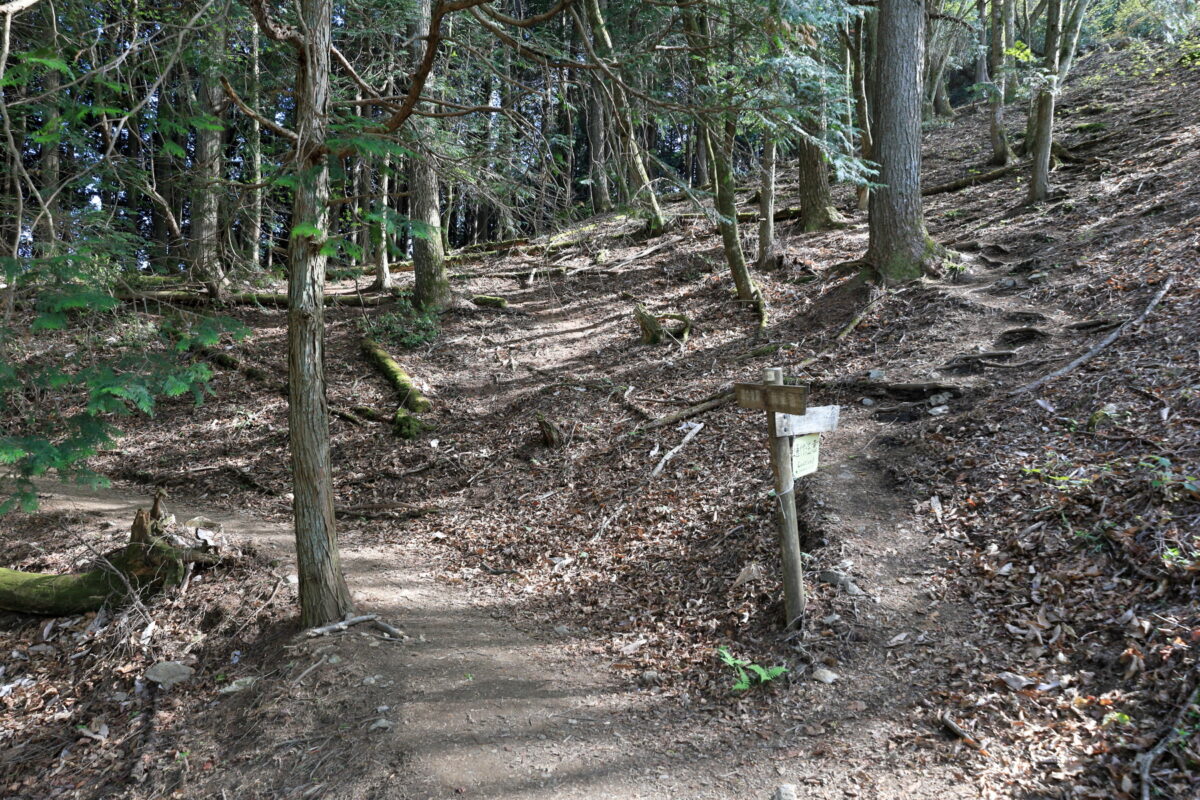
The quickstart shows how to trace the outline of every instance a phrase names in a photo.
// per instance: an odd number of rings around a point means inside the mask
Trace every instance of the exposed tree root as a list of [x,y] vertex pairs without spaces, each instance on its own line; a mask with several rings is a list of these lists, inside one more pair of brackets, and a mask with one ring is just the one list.
[[[666,337],[680,344],[685,344],[692,328],[692,320],[684,314],[675,313],[650,314],[641,303],[635,307],[634,314],[641,330],[641,343],[653,345],[661,343]],[[681,324],[669,328],[663,325],[661,320],[675,320]]]

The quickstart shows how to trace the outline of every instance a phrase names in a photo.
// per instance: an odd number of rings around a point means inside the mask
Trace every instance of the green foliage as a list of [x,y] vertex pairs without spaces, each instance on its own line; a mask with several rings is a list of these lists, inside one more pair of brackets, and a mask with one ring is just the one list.
[[734,657],[727,647],[722,646],[717,649],[717,654],[723,663],[732,669],[735,677],[735,681],[730,688],[734,691],[745,691],[755,686],[760,686],[768,683],[784,674],[788,669],[784,666],[777,666],[765,668],[751,661]]
[[359,318],[356,323],[361,333],[383,343],[406,349],[414,348],[433,342],[437,337],[439,331],[436,313],[414,309],[410,298],[401,296],[398,300],[396,310]]

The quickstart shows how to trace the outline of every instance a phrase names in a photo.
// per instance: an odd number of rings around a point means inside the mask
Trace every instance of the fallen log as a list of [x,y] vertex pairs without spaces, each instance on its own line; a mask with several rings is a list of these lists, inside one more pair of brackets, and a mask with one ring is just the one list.
[[361,348],[368,358],[380,371],[400,396],[402,407],[416,413],[428,411],[433,404],[420,392],[412,378],[380,344],[365,336],[361,341]]
[[1014,163],[986,172],[971,175],[946,183],[930,187],[923,188],[921,192],[922,196],[928,196],[956,191],[999,179],[1017,170],[1022,164],[1014,161]]
[[471,298],[471,302],[478,307],[501,309],[506,309],[508,306],[508,302],[505,298],[497,296],[482,295],[478,295]]
[[[212,305],[211,297],[206,294],[187,291],[161,290],[118,294],[116,298],[124,302],[154,302],[185,306],[207,306]],[[288,304],[287,294],[272,293],[240,292],[228,294],[222,298],[221,304],[259,306],[275,308],[286,308]],[[329,294],[324,296],[324,305],[360,307],[377,306],[386,302],[391,298],[384,296],[364,296],[356,294]]]
[[57,616],[95,611],[108,602],[122,599],[133,593],[142,593],[180,584],[184,581],[186,564],[214,565],[220,561],[218,556],[198,550],[177,548],[153,533],[149,515],[145,509],[138,509],[131,527],[130,542],[124,547],[106,554],[101,564],[89,572],[59,575],[0,569],[0,609],[21,613]]

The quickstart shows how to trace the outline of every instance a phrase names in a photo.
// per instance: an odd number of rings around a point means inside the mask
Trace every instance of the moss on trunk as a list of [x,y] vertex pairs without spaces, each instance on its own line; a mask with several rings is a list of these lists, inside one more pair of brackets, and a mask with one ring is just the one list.
[[180,549],[153,535],[148,514],[144,509],[138,509],[132,526],[130,542],[124,547],[107,554],[102,565],[88,572],[60,575],[25,572],[0,568],[0,609],[29,614],[57,616],[94,611],[108,602],[122,600],[131,590],[139,592],[158,590],[165,586],[173,586],[182,583],[186,562],[212,564],[219,560],[215,555]]

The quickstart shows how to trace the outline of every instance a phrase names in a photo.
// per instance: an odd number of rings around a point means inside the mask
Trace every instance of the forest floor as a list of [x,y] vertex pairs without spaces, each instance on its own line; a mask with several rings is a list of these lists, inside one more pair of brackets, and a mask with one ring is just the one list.
[[[283,311],[233,309],[252,334],[227,351],[262,373],[218,369],[209,399],[165,404],[153,419],[128,420],[120,448],[94,460],[116,486],[95,492],[46,483],[41,512],[4,519],[3,564],[16,568],[66,572],[123,540],[134,508],[162,483],[178,518],[204,513],[242,543],[242,556],[141,607],[51,622],[9,617],[0,627],[0,797],[476,798],[767,798],[779,783],[797,783],[804,798],[1194,797],[1200,790],[1194,700],[1200,620],[1193,578],[1200,566],[1200,384],[1195,335],[1200,326],[1200,71],[1194,53],[1123,50],[1083,58],[1061,100],[1060,139],[1078,160],[1058,166],[1051,202],[1023,208],[1025,172],[926,200],[931,233],[960,254],[962,270],[875,298],[862,322],[837,339],[872,298],[829,269],[865,252],[865,216],[840,194],[846,227],[812,235],[781,225],[786,265],[759,280],[773,315],[764,335],[735,303],[712,224],[694,218],[649,241],[636,236],[637,220],[615,214],[594,220],[548,257],[535,246],[457,263],[456,292],[506,296],[506,311],[460,307],[444,315],[437,340],[395,353],[433,401],[430,431],[407,443],[381,425],[336,415],[332,420],[334,475],[344,568],[358,604],[404,630],[400,641],[363,627],[312,639],[297,636],[289,522]],[[811,385],[813,404],[841,404],[841,428],[823,439],[820,472],[799,484],[811,598],[803,633],[781,635],[777,553],[764,415],[725,404],[674,426],[645,425],[778,365]],[[330,310],[327,365],[331,408],[387,407],[394,397],[359,352],[359,334],[390,307]],[[926,135],[926,186],[987,170],[987,118],[978,107]],[[635,303],[688,314],[697,324],[687,344],[640,345],[632,313]],[[787,674],[741,693],[717,649]],[[1087,351],[1124,322],[1122,336],[1077,370],[1034,392],[1011,393]],[[146,312],[132,309],[88,340],[116,347],[143,331]],[[192,679],[163,691],[141,679],[147,666],[167,659],[192,665]],[[543,447],[537,413],[561,428],[563,446]],[[653,469],[697,424],[704,425],[655,477]],[[1148,796],[1138,759],[1153,751]],[[562,267],[527,281],[499,275]],[[42,341],[29,359],[73,343]]]

